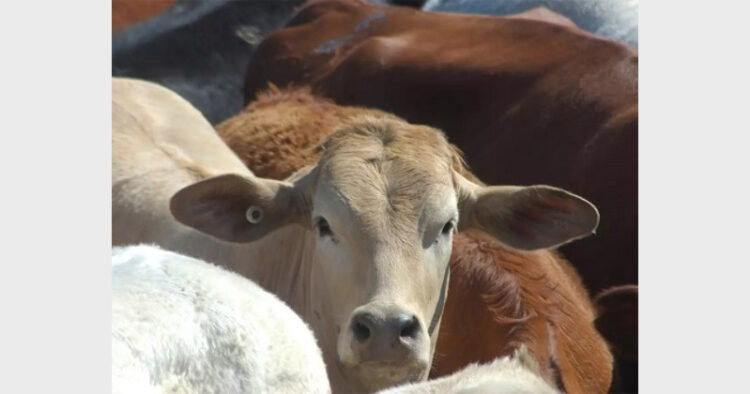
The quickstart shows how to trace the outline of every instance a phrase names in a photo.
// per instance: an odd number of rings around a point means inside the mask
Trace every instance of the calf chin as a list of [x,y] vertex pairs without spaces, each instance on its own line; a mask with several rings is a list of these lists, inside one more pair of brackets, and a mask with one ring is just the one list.
[[[377,344],[378,350],[371,352],[365,351],[361,352],[353,349],[349,344],[339,348],[339,357],[338,361],[339,367],[348,382],[356,387],[356,391],[367,392],[373,392],[397,385],[425,380],[429,372],[430,359],[429,342],[412,347],[401,346],[392,344],[388,345],[382,342]],[[349,339],[344,341],[351,345],[353,337],[349,335]]]

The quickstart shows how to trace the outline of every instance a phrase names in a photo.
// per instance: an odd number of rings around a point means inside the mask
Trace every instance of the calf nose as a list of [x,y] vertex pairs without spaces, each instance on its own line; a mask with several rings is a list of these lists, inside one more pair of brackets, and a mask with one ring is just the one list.
[[355,310],[351,318],[350,329],[350,344],[352,352],[360,362],[368,362],[398,364],[413,362],[419,358],[425,348],[429,346],[429,337],[424,334],[424,330],[418,317],[400,308],[376,306],[368,306]]
[[393,346],[399,342],[408,342],[417,338],[419,334],[420,328],[419,320],[413,315],[401,313],[394,316],[388,316],[380,317],[365,311],[356,314],[352,320],[352,330],[356,341],[360,344],[365,344],[369,342],[380,342],[380,345],[388,345]]

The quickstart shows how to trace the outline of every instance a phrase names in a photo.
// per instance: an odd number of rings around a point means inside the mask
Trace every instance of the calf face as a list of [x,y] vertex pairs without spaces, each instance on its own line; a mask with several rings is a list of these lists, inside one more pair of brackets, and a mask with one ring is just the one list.
[[412,125],[397,119],[363,116],[353,119],[323,143],[324,152],[317,165],[285,181],[246,177],[230,174],[208,179],[184,188],[171,199],[171,211],[179,221],[228,242],[252,242],[287,224],[296,223],[308,229],[307,236],[314,239],[314,252],[304,257],[312,267],[313,277],[324,283],[314,297],[331,329],[314,328],[328,360],[334,359],[340,372],[354,387],[368,391],[426,378],[434,350],[446,287],[453,232],[458,228],[477,228],[514,248],[529,250],[552,247],[592,233],[598,224],[598,213],[592,204],[565,191],[547,186],[516,187],[500,186],[485,187],[463,178],[460,158],[438,130]]

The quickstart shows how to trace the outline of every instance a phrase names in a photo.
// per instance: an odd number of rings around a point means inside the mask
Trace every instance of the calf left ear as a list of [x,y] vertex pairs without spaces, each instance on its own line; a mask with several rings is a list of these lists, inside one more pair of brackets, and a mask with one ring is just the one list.
[[459,197],[461,213],[460,228],[476,228],[487,233],[508,246],[522,250],[532,250],[553,248],[594,233],[599,223],[599,214],[595,206],[588,201],[563,189],[542,185],[524,187],[518,186],[495,186],[485,187],[477,185],[462,177],[459,189]]
[[207,179],[188,186],[180,190],[171,198],[170,209],[174,217],[181,223],[225,241],[241,243],[254,241],[281,227],[296,222],[304,222],[308,216],[304,194],[297,185],[282,181],[230,174]]

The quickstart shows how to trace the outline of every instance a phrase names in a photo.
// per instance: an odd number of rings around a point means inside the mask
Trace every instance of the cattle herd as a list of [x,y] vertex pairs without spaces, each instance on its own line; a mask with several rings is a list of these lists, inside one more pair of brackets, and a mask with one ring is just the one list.
[[632,393],[638,391],[637,212],[638,72],[637,25],[626,11],[594,13],[587,0],[573,1],[559,9],[537,0],[476,1],[471,8],[458,1],[281,0],[277,1],[113,0],[112,161],[112,384],[115,393]]

